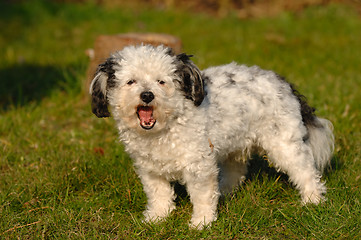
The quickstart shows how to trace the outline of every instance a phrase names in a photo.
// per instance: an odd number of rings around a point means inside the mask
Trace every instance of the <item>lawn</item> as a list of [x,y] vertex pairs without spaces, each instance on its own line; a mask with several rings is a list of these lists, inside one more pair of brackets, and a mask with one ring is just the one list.
[[[266,239],[361,239],[361,147],[360,143],[361,131],[360,95],[361,77],[361,18],[353,8],[343,5],[315,6],[296,13],[286,12],[271,18],[240,20],[234,12],[221,18],[178,9],[168,10],[146,7],[103,7],[92,4],[54,3],[33,0],[15,4],[0,2],[0,239],[241,239],[245,238]],[[128,32],[155,32],[172,34],[182,39],[184,51],[194,55],[193,61],[201,68],[235,61],[276,71],[295,84],[317,110],[318,115],[331,119],[335,127],[336,147],[331,167],[323,177],[328,187],[327,202],[317,206],[302,206],[297,192],[284,176],[269,168],[261,158],[254,162],[245,185],[218,203],[219,218],[209,230],[197,231],[188,228],[192,207],[187,197],[181,193],[177,203],[177,210],[163,223],[152,225],[142,223],[142,214],[146,201],[140,182],[133,169],[131,160],[117,140],[113,119],[98,119],[91,113],[89,100],[82,90],[89,61],[84,51],[92,46],[98,34],[115,34]]]

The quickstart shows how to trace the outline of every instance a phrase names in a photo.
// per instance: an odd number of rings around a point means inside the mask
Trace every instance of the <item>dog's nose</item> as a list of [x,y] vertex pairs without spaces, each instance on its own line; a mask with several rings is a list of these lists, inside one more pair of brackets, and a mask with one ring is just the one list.
[[142,92],[140,96],[141,100],[145,102],[145,103],[149,103],[154,99],[154,95],[153,93],[148,91],[149,92]]

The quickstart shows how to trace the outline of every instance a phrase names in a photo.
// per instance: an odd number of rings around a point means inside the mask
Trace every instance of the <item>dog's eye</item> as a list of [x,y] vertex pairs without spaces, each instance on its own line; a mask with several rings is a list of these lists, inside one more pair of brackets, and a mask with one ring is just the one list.
[[164,85],[165,83],[165,81],[159,80],[158,79],[158,83],[161,85]]
[[135,83],[137,82],[134,80],[130,80],[126,83],[129,85],[131,85]]

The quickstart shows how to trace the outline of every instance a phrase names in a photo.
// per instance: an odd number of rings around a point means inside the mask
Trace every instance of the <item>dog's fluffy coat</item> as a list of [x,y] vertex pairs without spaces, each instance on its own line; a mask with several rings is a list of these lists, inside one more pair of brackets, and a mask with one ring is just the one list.
[[188,54],[175,55],[168,47],[144,45],[138,47],[130,46],[113,54],[104,63],[99,66],[90,87],[92,98],[92,111],[99,117],[109,117],[111,112],[116,122],[121,141],[132,158],[148,199],[147,207],[144,213],[146,221],[156,221],[165,218],[175,207],[175,194],[169,182],[176,180],[185,185],[193,205],[192,226],[202,228],[217,219],[216,211],[219,195],[230,191],[241,183],[247,171],[247,161],[252,153],[267,154],[268,158],[278,170],[288,174],[290,180],[300,192],[303,203],[319,203],[327,189],[320,180],[322,171],[329,163],[333,150],[334,141],[331,124],[328,120],[316,117],[312,108],[308,106],[304,98],[287,82],[273,72],[263,70],[258,67],[249,67],[233,63],[200,71],[190,60]]

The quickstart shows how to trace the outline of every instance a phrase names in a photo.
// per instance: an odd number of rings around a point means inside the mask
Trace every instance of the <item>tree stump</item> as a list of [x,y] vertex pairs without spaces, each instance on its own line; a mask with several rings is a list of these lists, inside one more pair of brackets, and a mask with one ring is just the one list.
[[101,35],[96,38],[94,46],[94,49],[88,50],[88,54],[91,60],[87,72],[86,82],[85,82],[84,86],[86,94],[88,93],[90,84],[95,73],[98,65],[103,62],[109,57],[111,53],[121,50],[126,46],[131,45],[150,44],[156,46],[160,45],[164,45],[172,48],[175,53],[180,53],[182,49],[182,43],[180,39],[174,36],[165,34],[147,33],[126,33],[128,34],[110,35]]

